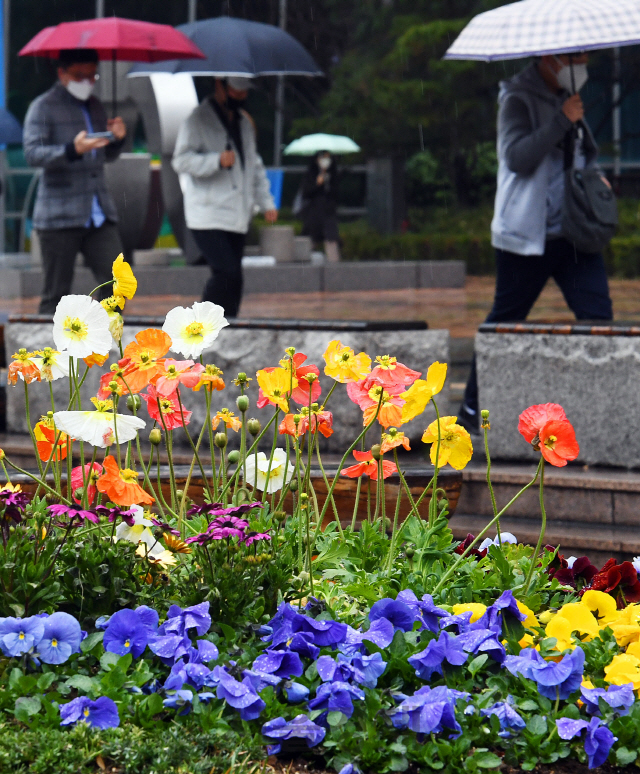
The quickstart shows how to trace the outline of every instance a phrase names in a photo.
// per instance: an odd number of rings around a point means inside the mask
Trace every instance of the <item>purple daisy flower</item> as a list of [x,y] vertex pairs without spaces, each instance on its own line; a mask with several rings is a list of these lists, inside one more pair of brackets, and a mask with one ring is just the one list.
[[99,504],[94,510],[101,516],[106,517],[111,524],[119,518],[130,526],[135,525],[135,520],[136,512],[132,510],[115,507],[111,508]]
[[[63,504],[53,504],[48,507],[49,512],[59,518],[66,515],[72,523],[76,521],[78,526],[86,520],[90,521],[95,524],[99,523],[98,515],[92,510],[84,509],[80,506],[70,506]],[[70,526],[70,524],[65,524],[64,527]]]
[[246,527],[248,527],[248,521],[233,516],[224,515],[218,517],[209,523],[207,532],[211,532],[213,539],[223,539],[235,536],[239,538],[243,538]]
[[151,517],[150,520],[156,527],[158,527],[164,531],[169,533],[177,537],[180,537],[180,531],[170,526],[170,525],[155,518]]
[[249,546],[256,542],[266,540],[271,541],[271,535],[267,533],[263,533],[252,531],[251,532],[245,533],[243,541],[245,545]]

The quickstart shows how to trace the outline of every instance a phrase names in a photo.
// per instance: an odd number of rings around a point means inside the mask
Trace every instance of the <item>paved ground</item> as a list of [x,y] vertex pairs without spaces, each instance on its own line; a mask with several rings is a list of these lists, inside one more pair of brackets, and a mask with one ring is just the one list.
[[[472,337],[479,323],[483,321],[491,306],[495,281],[490,277],[468,277],[464,289],[428,289],[307,293],[251,294],[244,297],[241,309],[241,317],[262,317],[316,319],[426,319],[431,328],[448,328],[452,336],[458,338]],[[611,280],[615,320],[640,321],[640,280]],[[550,282],[543,292],[530,317],[534,320],[568,321],[573,319],[555,283]],[[176,305],[190,305],[198,296],[168,296],[138,297],[127,303],[126,311],[130,314],[161,316]],[[0,313],[31,313],[37,311],[38,298],[8,300],[0,299]]]

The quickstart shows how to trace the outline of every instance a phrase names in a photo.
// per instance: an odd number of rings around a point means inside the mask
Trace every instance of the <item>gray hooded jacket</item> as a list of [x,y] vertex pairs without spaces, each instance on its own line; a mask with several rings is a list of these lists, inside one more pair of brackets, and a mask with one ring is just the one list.
[[[497,152],[499,165],[494,215],[491,227],[493,247],[522,255],[543,255],[547,237],[561,236],[560,220],[564,189],[563,165],[564,161],[563,140],[572,124],[562,112],[562,105],[569,95],[565,92],[551,93],[534,63],[511,79],[500,83]],[[595,165],[598,149],[590,130],[583,121],[586,130],[582,144],[585,166]]]

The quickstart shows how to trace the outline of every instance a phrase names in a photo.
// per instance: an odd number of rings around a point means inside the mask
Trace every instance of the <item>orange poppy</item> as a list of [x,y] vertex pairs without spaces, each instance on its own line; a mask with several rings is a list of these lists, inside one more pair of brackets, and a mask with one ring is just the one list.
[[298,424],[296,433],[296,425],[293,419],[294,414],[286,414],[279,426],[279,433],[299,437],[306,434],[311,423],[311,433],[318,431],[325,437],[330,437],[333,433],[333,416],[331,412],[318,410],[311,413],[311,421],[309,424],[309,415],[308,408],[304,407],[300,413],[300,421]]
[[223,408],[215,414],[211,421],[213,430],[216,430],[220,423],[222,422],[227,429],[231,429],[237,432],[242,428],[242,421],[232,412],[227,408]]
[[[342,470],[340,474],[353,478],[366,475],[373,479],[377,479],[378,475],[378,461],[374,460],[371,452],[366,452],[354,451],[353,455],[359,463]],[[396,465],[389,461],[382,460],[383,479],[387,478],[397,471]]]
[[128,506],[135,504],[151,504],[155,502],[154,498],[144,491],[137,482],[139,474],[131,469],[120,469],[112,456],[107,456],[103,462],[104,468],[103,474],[98,480],[97,485],[98,491],[107,495],[110,501],[117,505]]
[[[34,430],[38,454],[41,460],[47,461],[51,458],[56,461],[65,460],[68,452],[69,438],[67,434],[61,432],[57,444],[55,443],[57,432],[53,421],[47,417],[44,417],[35,425]],[[55,446],[57,446],[55,453],[52,458],[52,452]]]
[[22,347],[18,352],[12,355],[14,361],[9,365],[8,372],[8,384],[17,385],[18,376],[20,373],[27,384],[33,381],[41,381],[41,375],[37,366],[31,359],[36,353],[30,353]]
[[556,467],[565,467],[568,461],[576,460],[579,453],[579,446],[575,434],[574,428],[568,420],[552,420],[545,423],[539,433],[539,445],[540,451],[545,460]]
[[405,450],[410,451],[410,444],[409,439],[403,432],[399,431],[394,427],[390,427],[387,432],[382,434],[382,438],[381,451],[383,454],[397,447],[402,446]]
[[211,391],[215,390],[220,391],[225,388],[225,383],[222,377],[223,371],[212,364],[206,364],[204,371],[200,375],[200,379],[193,389],[198,392],[204,384],[207,390]]
[[527,442],[532,443],[539,434],[542,427],[548,422],[552,420],[564,420],[568,421],[565,411],[559,404],[551,403],[532,405],[520,414],[519,419],[518,430],[523,436]]
[[134,342],[129,343],[124,351],[124,357],[129,358],[130,362],[125,371],[126,381],[132,393],[138,393],[164,373],[164,357],[168,352],[172,342],[170,337],[164,331],[157,329],[145,329],[137,334]]
[[102,366],[109,359],[109,354],[103,355],[93,353],[89,356],[84,358],[83,359],[86,365],[91,368],[95,365]]

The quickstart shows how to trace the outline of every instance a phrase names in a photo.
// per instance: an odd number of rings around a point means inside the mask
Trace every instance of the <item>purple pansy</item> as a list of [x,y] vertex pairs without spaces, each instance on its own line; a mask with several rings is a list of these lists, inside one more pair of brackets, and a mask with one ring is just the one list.
[[106,517],[111,524],[119,518],[130,526],[134,526],[137,512],[130,509],[97,505],[94,509],[99,516]]
[[481,714],[488,717],[494,715],[498,717],[500,724],[501,731],[506,732],[505,737],[512,730],[522,730],[526,725],[525,721],[513,707],[513,697],[508,696],[506,701],[494,703],[491,707],[481,710]]
[[408,663],[416,670],[416,674],[421,680],[429,681],[434,673],[443,675],[443,661],[455,666],[462,665],[467,659],[467,654],[464,650],[459,637],[455,637],[446,631],[442,631],[438,639],[430,641],[426,649],[408,658]]
[[535,680],[540,694],[552,700],[559,696],[561,700],[567,699],[574,691],[578,690],[582,682],[583,670],[585,657],[583,649],[577,646],[570,654],[566,654],[559,662],[545,661],[534,649],[526,649],[520,652],[520,656],[508,656],[504,662],[507,669],[513,674],[522,674],[527,678]]
[[367,652],[364,640],[369,641],[381,648],[385,648],[389,646],[392,641],[395,632],[393,624],[385,618],[380,618],[373,622],[367,631],[357,630],[348,625],[346,636],[344,641],[340,646],[340,650],[346,654],[365,653]]
[[316,689],[316,696],[308,702],[309,709],[323,709],[329,712],[336,711],[342,712],[348,719],[353,713],[354,709],[352,699],[364,700],[365,696],[364,692],[360,688],[343,681],[324,682]]
[[44,621],[41,617],[32,616],[25,618],[0,618],[0,648],[5,656],[16,657],[28,652],[39,644],[44,634]]
[[238,682],[223,667],[215,667],[213,671],[214,677],[218,680],[217,693],[218,699],[224,700],[235,709],[239,710],[241,720],[253,720],[258,717],[267,704],[259,697],[249,676],[244,678],[242,682]]
[[318,647],[334,647],[345,640],[347,632],[347,625],[329,619],[325,620],[318,620],[299,613],[289,603],[282,603],[273,619],[269,623],[272,632],[262,639],[271,642],[271,647],[275,648],[287,642],[298,632],[310,635],[310,641]]
[[560,738],[570,740],[579,735],[586,729],[584,748],[587,755],[589,768],[596,768],[602,765],[607,759],[610,750],[617,739],[606,726],[601,726],[601,720],[593,716],[590,721],[582,720],[575,720],[568,718],[562,718],[555,720]]
[[187,511],[187,515],[192,516],[196,515],[223,516],[237,516],[245,514],[256,508],[261,508],[266,506],[266,504],[258,501],[251,503],[246,503],[238,506],[226,507],[221,503],[205,503],[202,505],[197,505],[193,506]]
[[491,605],[487,609],[482,617],[471,626],[477,628],[486,628],[491,629],[500,635],[502,631],[502,619],[505,614],[514,618],[520,622],[524,621],[527,617],[518,608],[516,599],[514,597],[512,591],[509,589],[504,591],[498,599]]
[[367,688],[376,688],[378,678],[385,672],[387,664],[383,659],[381,654],[376,652],[370,655],[357,654],[351,658],[351,663],[355,670],[355,681]]
[[342,768],[338,774],[361,774],[361,771],[358,766],[352,763],[348,763]]
[[75,698],[70,702],[60,705],[61,725],[74,725],[79,722],[85,722],[90,726],[102,729],[119,727],[120,722],[117,706],[113,700],[104,696],[93,701],[84,696]]
[[283,685],[282,689],[286,699],[289,703],[296,704],[306,700],[309,695],[309,688],[300,683],[293,681],[286,681]]
[[439,733],[446,728],[454,732],[457,737],[461,732],[461,728],[455,717],[455,704],[458,699],[468,699],[469,694],[442,686],[432,689],[427,685],[415,692],[413,696],[405,697],[396,709],[390,715],[391,721],[396,728],[408,728],[419,734]]
[[80,625],[74,617],[64,612],[57,612],[44,619],[44,629],[42,637],[37,647],[38,656],[46,664],[60,664],[66,661],[72,654],[80,651],[80,644],[82,640],[82,633]]
[[372,623],[378,619],[385,618],[391,622],[397,632],[400,630],[407,632],[412,630],[414,622],[417,617],[416,612],[408,605],[403,602],[389,598],[384,598],[374,603],[369,612],[369,619]]
[[436,606],[433,602],[432,596],[428,594],[423,595],[422,599],[419,601],[414,592],[410,590],[403,590],[397,596],[396,600],[402,602],[412,609],[417,619],[421,621],[422,627],[427,629],[434,633],[438,632],[440,628],[439,622],[441,618],[448,616],[446,611]]
[[[302,714],[297,716],[292,721],[287,721],[282,717],[276,718],[265,723],[262,727],[262,734],[266,737],[270,739],[286,741],[295,738],[305,739],[309,748],[313,747],[322,742],[326,734],[326,730],[309,719],[307,715]],[[280,752],[281,744],[278,744],[271,747],[269,752],[273,754]]]
[[209,629],[211,625],[211,617],[209,613],[209,602],[207,601],[190,607],[183,609],[176,605],[171,606],[167,614],[167,619],[162,625],[159,630],[159,634],[177,634],[181,635],[187,633],[191,629],[195,628],[198,636],[204,635]]
[[131,653],[134,658],[138,658],[146,648],[149,637],[150,631],[144,623],[143,616],[147,615],[146,611],[140,615],[130,609],[122,609],[111,616],[104,634],[103,645],[106,651],[122,656]]
[[472,629],[458,635],[456,641],[461,645],[463,649],[469,653],[485,653],[491,657],[496,662],[501,663],[505,660],[506,652],[504,647],[499,640],[499,635],[494,629]]
[[267,651],[256,658],[251,668],[257,672],[263,672],[285,678],[295,677],[299,677],[304,673],[304,668],[300,657],[297,653],[285,650],[276,650],[268,649]]

